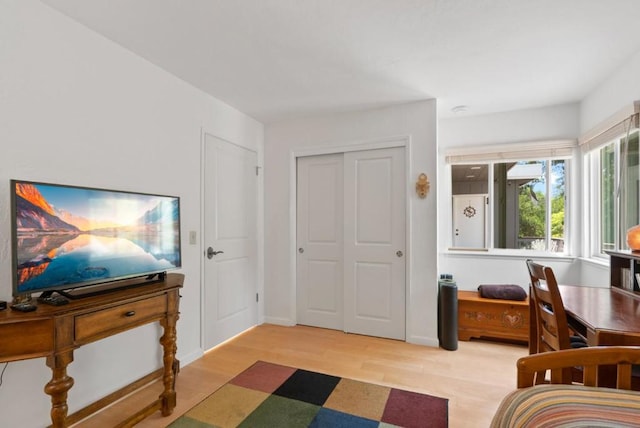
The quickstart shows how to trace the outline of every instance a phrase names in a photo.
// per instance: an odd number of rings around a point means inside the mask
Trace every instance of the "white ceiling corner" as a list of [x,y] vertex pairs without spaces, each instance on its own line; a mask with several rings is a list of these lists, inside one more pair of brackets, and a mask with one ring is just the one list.
[[467,114],[480,114],[578,102],[640,49],[640,31],[636,30],[639,0],[252,0],[41,0],[48,5],[204,91],[266,124],[293,117],[437,98],[440,117],[452,116],[451,108],[460,105],[468,106]]

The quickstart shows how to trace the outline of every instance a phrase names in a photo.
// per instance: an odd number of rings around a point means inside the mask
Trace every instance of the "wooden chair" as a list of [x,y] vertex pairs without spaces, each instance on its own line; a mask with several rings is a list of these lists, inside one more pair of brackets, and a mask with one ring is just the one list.
[[[640,332],[626,332],[624,333],[601,329],[596,332],[597,339],[597,343],[604,346],[624,346],[628,347],[635,346],[640,346]],[[615,386],[615,367],[604,367],[600,368],[600,376],[603,378],[600,382],[601,385],[611,387]],[[632,367],[631,389],[633,390],[640,391],[640,365],[635,363]]]
[[615,388],[628,390],[632,388],[632,366],[640,364],[640,347],[632,346],[596,346],[586,348],[565,350],[531,355],[520,358],[517,363],[517,388],[529,387],[538,383],[536,379],[537,374],[547,370],[551,371],[550,384],[570,384],[574,381],[565,378],[564,373],[566,369],[581,365],[584,375],[581,383],[586,386],[610,386],[602,384],[603,379],[599,375],[599,369],[603,366],[615,366]]
[[[578,349],[571,349],[533,354],[520,358],[517,363],[517,389],[506,396],[499,406],[491,422],[490,428],[553,426],[590,426],[623,427],[638,426],[638,410],[640,406],[640,394],[630,390],[631,365],[640,363],[640,347],[620,346],[595,346]],[[615,367],[616,381],[613,388],[602,387],[599,375],[603,364]],[[579,365],[583,367],[584,377],[582,384],[574,384],[564,378],[564,370]],[[536,378],[537,374],[548,370],[552,373],[550,383],[556,385],[537,385]]]
[[[531,304],[534,305],[536,336],[529,339],[536,342],[535,348],[537,353],[586,347],[586,341],[582,338],[571,334],[567,320],[566,314],[555,276],[551,268],[534,262],[528,258],[526,262],[530,276],[531,284],[530,294],[531,298]],[[568,367],[565,371],[566,380],[569,381],[574,378],[573,370]],[[537,383],[544,383],[544,373],[540,373]]]

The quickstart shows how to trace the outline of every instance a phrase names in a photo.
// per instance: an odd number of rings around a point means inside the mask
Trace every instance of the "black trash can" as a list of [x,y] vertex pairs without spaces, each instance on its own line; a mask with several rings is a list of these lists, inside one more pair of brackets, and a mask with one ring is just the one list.
[[438,283],[439,287],[438,312],[438,329],[439,343],[441,347],[447,350],[457,350],[458,346],[458,307],[457,286],[451,274],[442,274]]

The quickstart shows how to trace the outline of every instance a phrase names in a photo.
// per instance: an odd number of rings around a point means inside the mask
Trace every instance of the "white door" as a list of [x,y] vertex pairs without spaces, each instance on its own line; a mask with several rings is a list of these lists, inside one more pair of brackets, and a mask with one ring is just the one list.
[[255,152],[235,145],[205,133],[204,202],[205,209],[204,234],[204,332],[205,350],[210,348],[249,328],[257,323],[256,273],[257,265],[256,215],[257,203],[257,178],[256,173],[257,157]]
[[345,331],[362,334],[405,340],[405,292],[405,187],[405,153],[403,148],[385,149],[345,153],[345,237],[344,241],[345,253]]
[[298,253],[297,262],[297,320],[299,324],[342,330],[343,326],[343,160],[342,153],[333,155],[315,156],[299,158],[297,164],[298,171],[297,194],[298,215],[297,228]]
[[469,195],[457,195],[453,196],[453,246],[459,248],[486,248],[486,217],[487,195],[479,194],[471,194]]
[[405,189],[404,148],[395,148],[298,158],[297,231],[298,254],[297,271],[297,323],[321,327],[337,329],[349,332],[405,340]]

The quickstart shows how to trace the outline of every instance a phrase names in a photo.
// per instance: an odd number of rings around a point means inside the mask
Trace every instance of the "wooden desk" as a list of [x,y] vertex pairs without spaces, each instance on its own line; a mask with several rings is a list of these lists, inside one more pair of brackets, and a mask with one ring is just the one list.
[[[179,314],[179,288],[183,286],[184,274],[173,273],[166,276],[165,280],[125,289],[114,290],[101,295],[72,300],[68,305],[60,306],[38,305],[37,311],[25,313],[9,310],[0,312],[0,362],[13,361],[45,356],[47,365],[52,369],[52,378],[45,387],[45,392],[51,396],[52,405],[51,418],[53,427],[65,427],[108,405],[132,390],[127,386],[94,404],[90,405],[68,417],[67,394],[75,381],[67,374],[67,367],[73,360],[73,351],[81,346],[151,322],[159,321],[164,330],[160,343],[163,348],[163,367],[158,373],[163,379],[164,389],[158,399],[127,419],[122,425],[134,423],[159,410],[166,416],[172,413],[176,403],[176,395],[174,383],[178,364],[175,358],[176,348],[176,325]],[[131,285],[140,280],[128,280],[122,285]]]
[[[559,285],[560,291],[570,327],[587,339],[587,343],[591,346],[604,345],[640,345],[640,298],[613,287],[601,288],[565,285]],[[531,303],[530,308],[531,314],[530,337],[536,337],[535,307]],[[537,353],[536,340],[530,340],[530,353]]]

